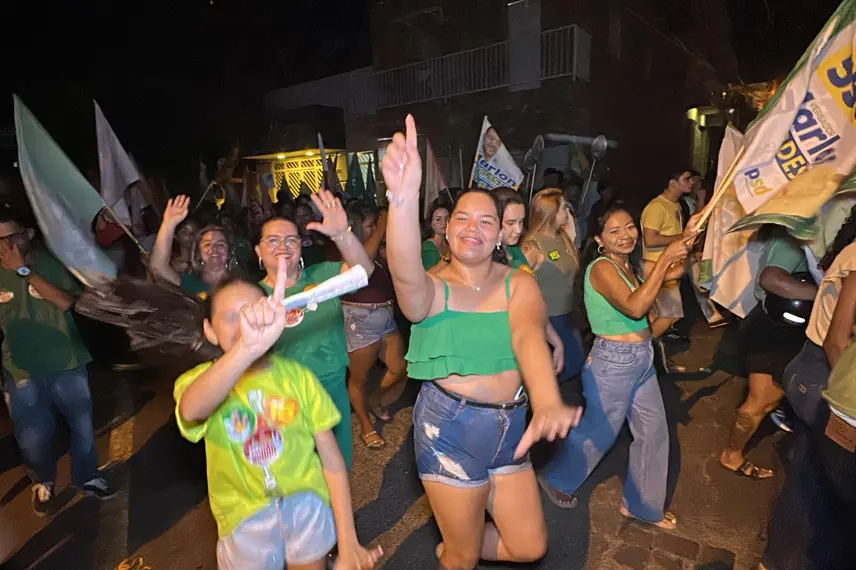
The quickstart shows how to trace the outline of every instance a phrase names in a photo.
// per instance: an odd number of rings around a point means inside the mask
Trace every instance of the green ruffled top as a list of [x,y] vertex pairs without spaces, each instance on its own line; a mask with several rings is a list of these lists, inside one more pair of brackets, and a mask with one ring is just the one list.
[[[445,303],[443,311],[412,325],[410,347],[406,356],[408,377],[419,380],[434,380],[446,378],[453,374],[462,375],[491,375],[510,370],[518,370],[518,364],[512,348],[511,335],[507,310],[486,313],[454,311],[448,308],[449,290],[448,284],[443,280],[445,295]],[[510,299],[510,279],[513,271],[509,271],[505,284],[506,299]]]

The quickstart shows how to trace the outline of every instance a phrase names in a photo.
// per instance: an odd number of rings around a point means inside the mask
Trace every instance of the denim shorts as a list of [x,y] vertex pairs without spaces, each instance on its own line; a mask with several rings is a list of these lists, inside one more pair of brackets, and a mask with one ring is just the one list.
[[281,570],[287,565],[304,565],[323,559],[336,543],[336,525],[331,507],[314,492],[301,492],[274,499],[270,505],[241,522],[228,536],[220,538],[217,544],[218,570]]
[[420,479],[462,488],[477,487],[488,483],[490,476],[511,474],[523,471],[532,467],[527,454],[516,460],[512,456],[526,428],[526,396],[514,402],[521,404],[511,409],[484,408],[473,406],[463,398],[459,401],[445,394],[432,382],[425,382],[422,386],[413,412],[415,455]]
[[366,347],[379,341],[385,336],[397,330],[393,306],[375,308],[361,307],[343,304],[342,307],[344,316],[347,351],[352,352]]

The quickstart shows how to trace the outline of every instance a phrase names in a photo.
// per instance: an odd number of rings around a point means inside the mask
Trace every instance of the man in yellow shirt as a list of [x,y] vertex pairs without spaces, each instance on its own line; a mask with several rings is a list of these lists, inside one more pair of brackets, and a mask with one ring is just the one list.
[[[680,198],[693,190],[692,174],[690,170],[682,170],[671,175],[667,186],[662,193],[649,202],[643,211],[641,219],[643,243],[643,277],[647,278],[656,261],[669,244],[684,237],[684,223],[679,202]],[[664,334],[670,327],[684,316],[678,280],[672,280],[664,283],[657,297],[651,317],[652,334],[656,338]]]

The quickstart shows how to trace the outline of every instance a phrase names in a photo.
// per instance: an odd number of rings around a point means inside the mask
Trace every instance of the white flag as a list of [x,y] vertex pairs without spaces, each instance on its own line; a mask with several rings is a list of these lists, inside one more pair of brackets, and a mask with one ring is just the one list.
[[424,198],[424,215],[429,216],[429,207],[432,202],[438,199],[442,190],[448,187],[444,176],[437,161],[431,145],[430,141],[426,140],[426,162],[425,175]]
[[856,130],[853,63],[856,39],[856,0],[845,0],[801,58],[787,79],[746,131],[744,150],[735,166],[734,186],[736,196],[747,214],[752,214],[755,226],[765,223],[778,223],[781,216],[812,217],[851,173],[856,165]]
[[495,130],[489,121],[486,115],[483,122],[470,180],[470,187],[476,186],[488,189],[493,189],[501,187],[510,187],[516,190],[522,182],[524,176]]
[[[754,288],[762,246],[752,238],[753,230],[729,232],[730,228],[746,214],[738,199],[732,185],[714,208],[708,224],[698,281],[700,286],[709,290],[711,299],[741,318],[745,317],[758,303],[754,295]],[[718,186],[743,143],[743,135],[730,124],[726,130],[720,149],[716,185]]]
[[141,179],[136,167],[128,154],[122,146],[105,117],[99,105],[95,102],[96,131],[100,172],[100,193],[106,205],[112,209],[119,221],[126,225],[131,225],[134,217],[138,217],[138,210],[143,206],[139,203],[136,211],[137,216],[132,216],[131,200],[135,197],[140,200],[142,196],[138,189],[126,194],[130,187]]

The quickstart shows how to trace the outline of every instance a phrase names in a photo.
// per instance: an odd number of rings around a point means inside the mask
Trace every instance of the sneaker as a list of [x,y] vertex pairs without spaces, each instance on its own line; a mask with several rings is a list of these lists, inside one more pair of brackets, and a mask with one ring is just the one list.
[[788,433],[793,433],[793,429],[783,409],[782,408],[778,408],[770,413],[770,417],[773,422],[779,429]]
[[83,487],[83,492],[85,496],[89,496],[97,498],[100,500],[106,500],[111,498],[116,495],[117,491],[102,477],[96,477],[85,483]]
[[50,482],[43,482],[41,483],[37,483],[32,486],[32,497],[31,502],[34,513],[39,517],[45,517],[50,511],[52,506],[53,492],[53,484]]

